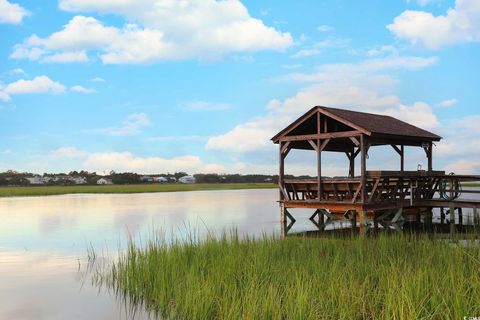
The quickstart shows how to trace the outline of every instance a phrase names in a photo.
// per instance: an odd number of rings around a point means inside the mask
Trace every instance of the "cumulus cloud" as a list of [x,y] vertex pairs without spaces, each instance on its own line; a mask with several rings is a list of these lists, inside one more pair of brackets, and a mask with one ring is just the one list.
[[282,100],[274,99],[267,104],[268,114],[251,120],[236,126],[226,133],[212,137],[207,141],[206,148],[212,150],[218,150],[233,154],[247,153],[253,151],[269,150],[273,152],[274,148],[269,139],[296,118],[312,107],[318,105],[343,108],[360,111],[390,115],[426,129],[436,128],[439,124],[431,106],[423,102],[416,102],[411,105],[404,104],[399,97],[391,92],[396,80],[392,76],[382,74],[383,72],[400,69],[408,69],[415,70],[429,66],[436,62],[436,58],[402,57],[386,57],[386,58],[367,60],[362,62],[349,64],[333,64],[320,66],[314,73],[301,73],[289,74],[281,79],[286,80],[313,82],[292,96]]
[[104,79],[100,77],[95,77],[93,78],[89,81],[96,82],[105,82],[105,79]]
[[471,0],[456,0],[455,7],[449,9],[445,15],[435,16],[430,12],[409,10],[405,11],[394,19],[393,23],[386,27],[397,37],[408,41],[414,45],[418,45],[423,46],[429,49],[438,49],[442,47],[459,43],[480,42],[480,2]]
[[283,50],[292,44],[292,37],[264,24],[261,20],[251,17],[246,8],[241,2],[236,0],[228,1],[202,0],[194,1],[167,1],[163,0],[147,1],[136,1],[132,0],[116,1],[64,0],[59,3],[61,9],[74,12],[98,12],[118,15],[126,19],[126,24],[120,28],[105,25],[96,18],[78,15],[72,18],[63,29],[44,38],[33,35],[20,44],[16,45],[11,57],[35,60],[40,58],[47,59],[48,55],[76,51],[99,51],[102,63],[142,63],[163,60],[200,59],[211,59],[233,52],[245,52],[270,49]]
[[158,157],[142,157],[136,156],[129,152],[106,152],[102,153],[96,153],[90,154],[83,164],[83,166],[86,170],[99,172],[112,170],[122,172],[154,173],[184,171],[191,173],[216,173],[225,172],[225,166],[213,163],[205,163],[197,156],[182,156],[169,159]]
[[60,147],[60,148],[53,150],[49,153],[51,157],[58,159],[72,159],[85,158],[88,154],[86,151],[80,150],[74,147]]
[[74,51],[70,52],[65,52],[57,53],[43,57],[40,62],[55,63],[63,63],[80,62],[84,62],[88,61],[88,58],[85,52],[86,51]]
[[65,86],[58,82],[52,80],[48,77],[44,75],[38,76],[31,80],[26,80],[24,79],[18,80],[9,84],[4,87],[0,87],[0,100],[6,101],[10,100],[12,95],[31,94],[47,93],[56,94],[60,94],[65,92]]
[[328,25],[321,25],[316,29],[320,32],[325,32],[332,31],[334,28],[332,26]]
[[95,93],[96,91],[95,89],[91,88],[87,88],[79,85],[75,85],[70,88],[70,90],[78,93],[87,94]]
[[15,3],[11,3],[7,0],[0,0],[0,23],[9,24],[20,24],[25,16],[29,15],[28,11],[19,5]]
[[113,136],[127,136],[139,134],[141,131],[141,129],[150,125],[150,121],[145,113],[134,113],[136,114],[131,114],[127,116],[120,126],[97,129],[93,130],[93,132],[99,132],[107,134]]
[[437,104],[438,107],[449,107],[457,104],[458,102],[458,100],[456,99],[446,99],[448,100],[444,100]]

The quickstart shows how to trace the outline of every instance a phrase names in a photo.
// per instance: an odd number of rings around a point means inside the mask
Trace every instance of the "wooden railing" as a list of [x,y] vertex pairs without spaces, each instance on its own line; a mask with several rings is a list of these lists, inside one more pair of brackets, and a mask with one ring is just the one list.
[[[319,192],[319,184],[317,179],[284,179],[283,190],[284,200],[291,201],[332,202],[355,203],[366,203],[370,204],[381,203],[387,201],[409,200],[412,202],[422,200],[432,200],[436,196],[438,198],[438,192],[443,181],[453,181],[453,179],[461,181],[478,181],[480,177],[476,176],[451,176],[447,175],[442,171],[402,171],[367,171],[365,187],[365,195],[361,194],[362,186],[360,177],[350,178],[321,178],[321,192]],[[456,191],[451,188],[446,192],[452,192]]]

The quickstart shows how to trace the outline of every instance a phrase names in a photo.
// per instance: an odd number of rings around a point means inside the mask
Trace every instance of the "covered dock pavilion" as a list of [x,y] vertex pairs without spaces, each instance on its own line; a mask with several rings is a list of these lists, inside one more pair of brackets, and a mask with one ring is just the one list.
[[[476,215],[480,206],[480,200],[464,201],[458,199],[462,181],[480,181],[480,176],[470,175],[448,175],[443,171],[433,171],[433,143],[442,140],[440,136],[390,116],[339,109],[320,106],[315,106],[270,139],[279,146],[279,178],[278,182],[283,225],[286,233],[296,220],[287,209],[292,208],[310,208],[314,210],[311,220],[320,230],[332,219],[350,219],[354,228],[359,227],[360,236],[363,237],[371,221],[381,224],[385,227],[396,227],[404,214],[416,214],[418,218],[431,219],[432,208],[448,208],[453,233],[455,226],[455,211],[461,215],[461,208],[473,208]],[[309,150],[316,152],[317,177],[312,179],[285,179],[285,159],[292,149]],[[399,155],[399,171],[367,171],[368,152],[373,146],[391,146],[391,151]],[[322,177],[322,156],[324,152],[344,153],[348,161],[345,178],[330,178]],[[405,146],[423,148],[428,165],[424,170],[405,171]],[[360,173],[355,175],[355,160],[360,157]]]

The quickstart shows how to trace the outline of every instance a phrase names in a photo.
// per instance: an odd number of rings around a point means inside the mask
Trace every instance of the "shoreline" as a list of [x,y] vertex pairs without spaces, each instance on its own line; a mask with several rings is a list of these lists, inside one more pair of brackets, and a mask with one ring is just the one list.
[[84,185],[62,186],[33,186],[11,187],[0,187],[0,198],[15,197],[60,195],[75,194],[123,194],[146,193],[169,192],[194,191],[223,190],[262,189],[272,189],[277,188],[277,185],[272,183],[227,183],[223,184],[217,183],[203,183],[201,184],[145,184],[123,185]]

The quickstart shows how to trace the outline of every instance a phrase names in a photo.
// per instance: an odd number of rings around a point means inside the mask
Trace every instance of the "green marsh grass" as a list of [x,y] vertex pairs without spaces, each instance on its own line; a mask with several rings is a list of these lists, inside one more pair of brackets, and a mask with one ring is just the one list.
[[111,265],[97,273],[95,277],[97,284],[111,289],[123,300],[146,309],[164,319],[461,319],[465,316],[480,316],[480,249],[478,245],[465,246],[458,243],[426,236],[382,235],[361,240],[357,238],[320,238],[290,237],[284,240],[273,236],[241,239],[234,233],[200,241],[177,241],[167,244],[161,236],[140,247],[131,242],[127,250]]
[[234,183],[216,184],[213,183],[209,184],[149,184],[127,185],[113,185],[61,186],[38,186],[16,187],[0,187],[0,197],[31,196],[44,196],[51,195],[97,193],[120,193],[141,193],[164,192],[189,191],[214,190],[258,189],[276,188],[277,186],[272,183]]

